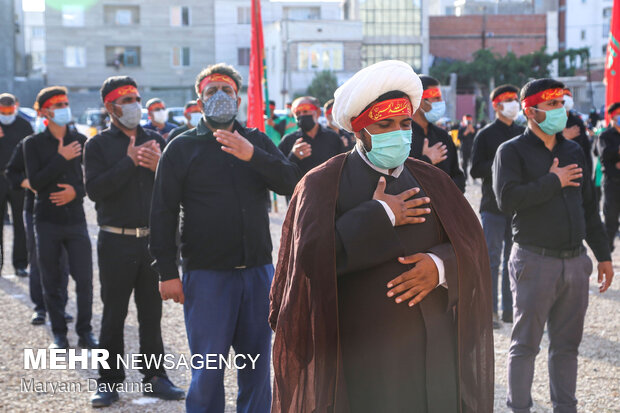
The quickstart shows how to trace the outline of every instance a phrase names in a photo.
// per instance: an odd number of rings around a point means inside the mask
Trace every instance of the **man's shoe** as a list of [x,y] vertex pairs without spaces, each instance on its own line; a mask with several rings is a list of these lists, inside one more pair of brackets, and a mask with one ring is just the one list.
[[19,277],[28,277],[29,275],[28,271],[24,268],[20,268],[16,269],[16,275]]
[[45,323],[45,319],[46,315],[45,313],[34,312],[31,317],[31,321],[30,321],[32,325],[41,325]]
[[67,323],[73,322],[74,319],[72,315],[66,312],[64,314],[64,318]]
[[101,407],[108,407],[113,403],[119,400],[119,395],[116,390],[108,391],[103,391],[97,390],[91,397],[91,405],[96,408]]
[[497,313],[493,313],[493,319],[492,326],[493,324],[493,329],[499,329],[501,328],[501,324],[499,320],[499,317]]
[[54,337],[54,341],[49,346],[50,349],[67,349],[69,348],[69,344],[67,339],[66,334],[55,334]]
[[185,392],[181,389],[177,387],[166,377],[155,376],[144,383],[146,384],[151,384],[151,391],[144,390],[143,394],[152,397],[157,397],[161,399],[168,400],[181,400],[185,398]]
[[80,347],[84,349],[91,349],[96,348],[98,347],[98,343],[91,331],[90,333],[86,333],[79,336],[78,345]]
[[502,321],[506,323],[513,323],[513,315],[512,311],[508,312],[509,311],[504,311],[502,314]]

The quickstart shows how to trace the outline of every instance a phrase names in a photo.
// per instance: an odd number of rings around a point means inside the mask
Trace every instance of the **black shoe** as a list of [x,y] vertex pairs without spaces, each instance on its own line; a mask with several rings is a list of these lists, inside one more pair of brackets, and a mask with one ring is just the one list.
[[31,321],[30,321],[32,325],[41,325],[45,323],[45,319],[46,315],[45,313],[34,312],[31,317]]
[[65,312],[64,314],[64,318],[67,323],[73,322],[74,320],[73,316],[70,314]]
[[147,391],[148,386],[145,386],[145,391],[142,393],[147,396],[156,397],[166,400],[181,400],[185,398],[185,392],[181,389],[177,387],[166,377],[161,377],[155,376],[144,383],[149,385],[150,383],[151,391]]
[[101,407],[108,407],[113,403],[119,400],[119,395],[116,390],[108,391],[104,391],[96,390],[98,391],[91,396],[91,405],[96,408]]
[[513,313],[504,311],[502,314],[502,321],[506,323],[513,323]]
[[80,347],[84,349],[90,349],[97,348],[99,344],[92,333],[93,332],[88,332],[90,333],[86,333],[79,336],[78,345]]
[[54,337],[54,341],[49,346],[50,349],[67,349],[69,348],[69,344],[67,339],[66,334],[55,334]]
[[17,276],[20,277],[28,277],[29,275],[28,271],[24,268],[19,268],[15,270]]

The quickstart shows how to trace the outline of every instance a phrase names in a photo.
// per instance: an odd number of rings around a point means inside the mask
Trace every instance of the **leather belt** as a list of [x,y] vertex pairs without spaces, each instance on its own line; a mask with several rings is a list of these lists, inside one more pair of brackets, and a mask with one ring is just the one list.
[[117,227],[104,225],[99,227],[103,231],[116,234],[123,235],[135,236],[137,238],[141,238],[149,236],[151,230],[147,227],[139,228],[129,228]]
[[583,254],[586,250],[584,246],[580,246],[576,248],[572,249],[564,250],[556,250],[526,245],[517,244],[519,248],[541,255],[546,256],[563,259],[575,258]]

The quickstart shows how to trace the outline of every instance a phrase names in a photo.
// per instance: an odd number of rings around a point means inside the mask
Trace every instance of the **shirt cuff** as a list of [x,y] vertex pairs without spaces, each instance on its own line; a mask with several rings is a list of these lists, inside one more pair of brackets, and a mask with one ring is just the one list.
[[379,200],[375,200],[378,202],[382,205],[386,212],[392,224],[392,226],[395,226],[395,215],[391,209],[385,201]]
[[444,265],[443,260],[439,258],[439,257],[432,253],[427,253],[435,263],[436,266],[438,271],[439,281],[437,287],[441,286],[447,289],[448,287],[445,275],[445,269]]

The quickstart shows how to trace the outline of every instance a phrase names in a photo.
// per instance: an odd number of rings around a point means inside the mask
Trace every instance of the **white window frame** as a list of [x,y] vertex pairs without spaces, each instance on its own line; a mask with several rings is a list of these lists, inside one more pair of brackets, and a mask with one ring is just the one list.
[[[169,18],[170,26],[173,27],[190,27],[192,24],[192,17],[191,8],[190,6],[176,5],[174,6],[170,6],[169,14]],[[174,8],[179,8],[181,13],[180,16],[180,23],[179,25],[173,24],[173,9],[176,9]],[[183,25],[182,18],[183,15],[182,11],[183,8],[187,8],[188,12],[188,23],[187,25]]]
[[[74,4],[72,5],[63,5],[61,9],[62,25],[64,27],[85,27],[85,10],[83,6]],[[65,15],[73,14],[76,12],[78,13],[76,21],[72,22],[70,19],[65,19]]]
[[[65,46],[63,52],[64,68],[85,68],[87,64],[86,61],[86,48],[83,46]],[[69,54],[69,50],[72,50],[74,53],[73,57],[74,61],[78,63],[74,65],[70,65],[68,59]],[[82,59],[75,59],[75,56],[79,56],[77,55],[81,55],[80,58]],[[82,60],[81,65],[79,61],[79,60]]]
[[[171,67],[174,68],[186,68],[191,67],[191,47],[187,46],[173,46],[171,52]],[[180,53],[179,59],[180,65],[175,65],[174,62],[175,58],[174,60],[175,49],[178,49]],[[183,62],[183,50],[184,50],[187,49],[188,51],[188,65],[184,65]]]
[[[303,71],[319,71],[328,70],[336,72],[344,71],[344,47],[343,43],[335,42],[322,42],[310,43],[304,42],[298,44],[298,70]],[[341,56],[342,67],[334,68],[331,64],[329,68],[323,65],[323,61],[321,57],[324,51],[328,51],[330,56],[329,58],[330,62],[334,60],[333,56],[333,52],[338,51]],[[311,64],[311,55],[313,51],[317,52],[319,55],[319,65],[317,68],[313,68]],[[301,58],[302,60],[301,53],[302,48],[306,50],[308,54],[307,59],[307,65],[303,68]]]

